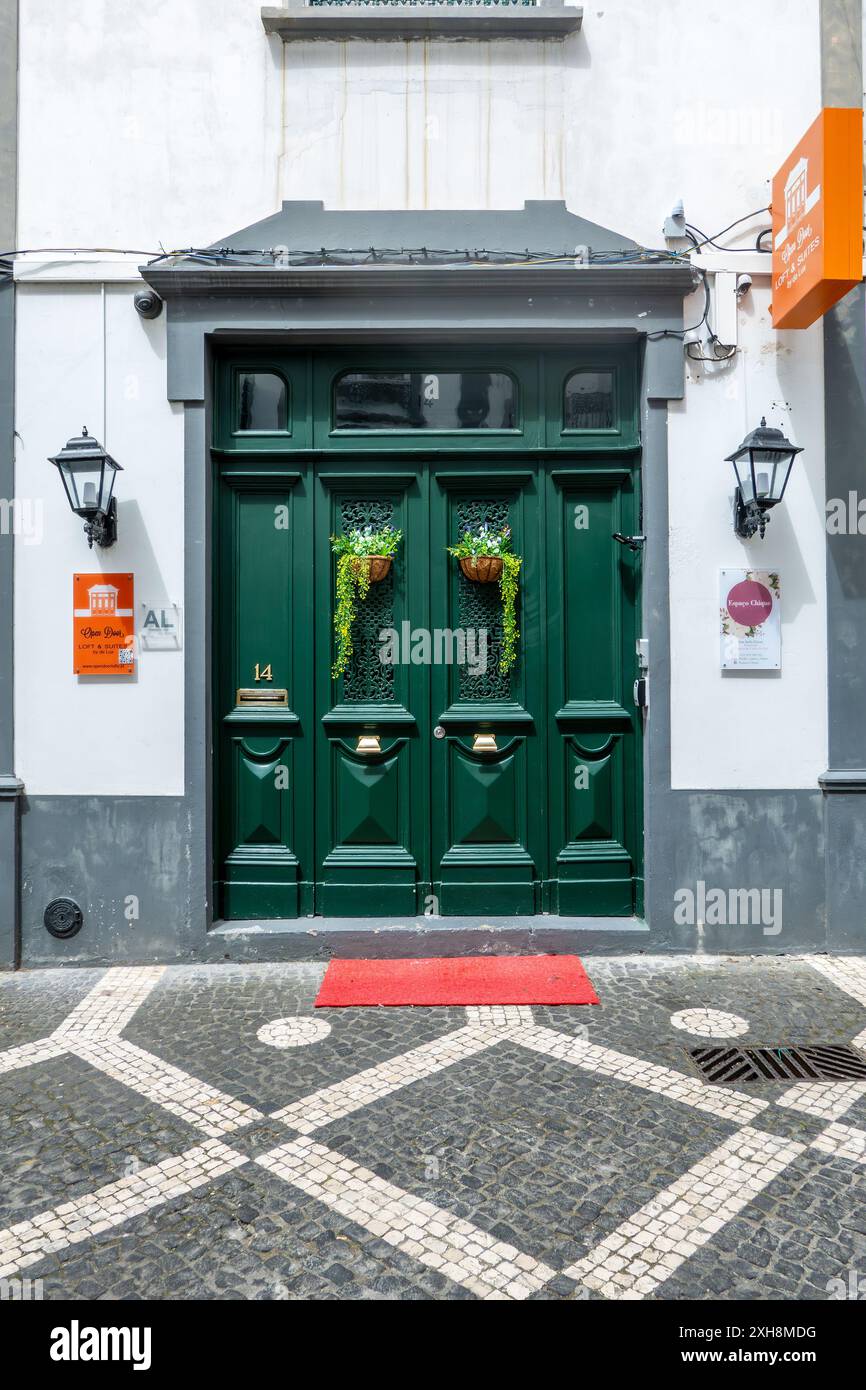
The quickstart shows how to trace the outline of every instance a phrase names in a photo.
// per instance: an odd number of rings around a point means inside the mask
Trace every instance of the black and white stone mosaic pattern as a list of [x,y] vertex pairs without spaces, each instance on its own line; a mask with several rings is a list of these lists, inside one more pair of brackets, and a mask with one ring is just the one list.
[[866,1049],[866,960],[855,958],[588,958],[584,959],[603,1004],[584,1008],[312,1009],[323,965],[236,965],[41,972],[0,977],[0,1293],[15,1279],[37,1280],[45,1299],[829,1299],[866,1284],[866,1083],[712,1087],[702,1082],[686,1052],[699,1038],[670,1020],[686,1011],[692,1024],[706,1009],[746,1021],[737,1043],[848,1042]]

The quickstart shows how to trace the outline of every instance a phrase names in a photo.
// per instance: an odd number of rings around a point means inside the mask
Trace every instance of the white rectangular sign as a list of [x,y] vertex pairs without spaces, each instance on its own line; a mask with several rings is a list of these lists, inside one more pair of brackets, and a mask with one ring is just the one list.
[[720,623],[721,667],[725,670],[772,670],[781,668],[780,575],[775,571],[727,568],[720,570]]
[[176,651],[182,649],[182,613],[179,605],[160,601],[147,601],[141,604],[141,619],[139,631],[139,645],[141,651],[158,650]]

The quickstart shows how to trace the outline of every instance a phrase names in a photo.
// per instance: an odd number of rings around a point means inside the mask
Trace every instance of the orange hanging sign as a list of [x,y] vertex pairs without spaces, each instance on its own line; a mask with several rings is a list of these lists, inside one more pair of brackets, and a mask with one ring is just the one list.
[[132,676],[135,668],[134,607],[134,576],[130,574],[95,574],[74,574],[73,591],[73,670],[76,675],[109,675]]
[[824,108],[777,173],[772,184],[773,250],[772,316],[774,329],[806,328],[818,319],[863,278],[863,113],[861,108]]

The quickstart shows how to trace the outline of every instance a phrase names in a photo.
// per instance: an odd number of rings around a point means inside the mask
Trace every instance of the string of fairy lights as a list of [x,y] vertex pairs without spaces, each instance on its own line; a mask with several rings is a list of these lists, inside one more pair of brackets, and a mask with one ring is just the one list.
[[681,263],[688,260],[687,254],[666,249],[626,248],[619,251],[593,252],[589,247],[567,252],[525,249],[520,251],[459,248],[393,247],[294,249],[279,246],[267,249],[225,247],[190,247],[160,252],[121,248],[36,248],[0,253],[0,263],[9,268],[14,257],[41,254],[95,254],[140,255],[147,258],[147,266],[186,261],[217,265],[233,264],[254,268],[292,268],[379,265],[443,266],[447,267],[495,265],[499,267],[515,267],[547,264],[554,265],[639,263]]
[[[528,249],[517,251],[476,248],[384,247],[299,249],[279,246],[269,248],[189,247],[172,250],[104,247],[45,247],[0,251],[0,281],[12,279],[15,258],[36,255],[103,255],[142,256],[149,268],[190,263],[205,267],[242,267],[250,270],[385,267],[446,268],[451,269],[492,267],[500,270],[547,266],[574,267],[673,265],[692,265],[692,256],[708,245],[719,251],[771,254],[763,242],[770,229],[762,228],[751,247],[720,247],[718,239],[747,221],[770,211],[764,207],[750,212],[709,237],[689,223],[684,224],[684,238],[689,244],[684,250],[633,246],[601,252],[583,246],[567,252]],[[710,325],[711,298],[706,269],[697,266],[706,298],[700,321],[683,329],[666,329],[647,335],[652,338],[675,337],[684,340],[706,326],[711,350],[709,354],[698,351],[699,343],[685,341],[686,354],[695,361],[723,361],[735,353],[719,342]]]

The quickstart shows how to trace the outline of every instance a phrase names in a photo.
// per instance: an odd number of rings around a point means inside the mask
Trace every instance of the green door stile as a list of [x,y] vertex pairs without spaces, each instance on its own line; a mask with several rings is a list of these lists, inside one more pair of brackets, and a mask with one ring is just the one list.
[[[632,702],[640,621],[640,555],[614,542],[611,534],[641,531],[636,355],[622,346],[526,352],[490,346],[443,355],[443,349],[232,350],[214,364],[214,876],[217,919],[257,921],[317,916],[367,919],[531,916],[630,916],[643,910],[642,715]],[[332,680],[335,573],[330,535],[385,523],[404,535],[390,574],[359,608],[353,659],[344,677]],[[446,550],[465,528],[509,525],[520,557],[519,659],[509,675],[498,670],[501,625],[499,587],[467,580]],[[487,666],[449,662],[455,634],[488,633]],[[382,664],[379,633],[394,628],[402,660]],[[413,660],[413,640],[428,633],[433,660]]]
[[[315,508],[317,596],[317,650],[331,653],[335,565],[328,537],[355,527],[392,525],[403,533],[403,544],[387,579],[371,588],[354,631],[355,654],[345,677],[332,681],[329,659],[316,662],[316,731],[318,762],[316,786],[317,910],[328,916],[415,916],[427,874],[429,726],[424,699],[426,684],[423,668],[411,665],[384,666],[378,659],[380,631],[393,629],[400,633],[404,622],[426,627],[427,582],[423,478],[396,459],[378,470],[346,460],[329,458],[317,475]],[[381,752],[367,754],[357,751],[358,740],[367,733],[380,737]]]

